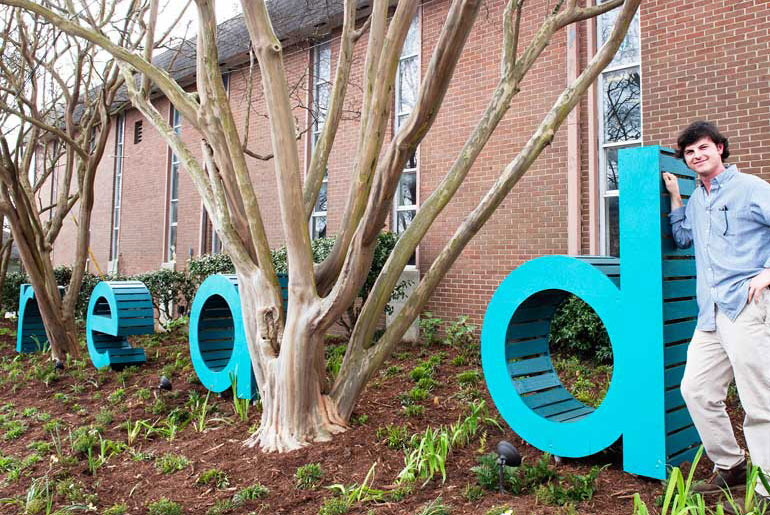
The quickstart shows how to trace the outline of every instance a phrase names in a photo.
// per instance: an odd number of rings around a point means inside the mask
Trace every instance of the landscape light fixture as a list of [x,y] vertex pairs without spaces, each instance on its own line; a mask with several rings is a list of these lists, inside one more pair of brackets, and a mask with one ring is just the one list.
[[172,389],[172,385],[170,380],[165,376],[162,376],[158,387],[159,390],[164,390],[169,391]]
[[498,455],[497,462],[499,469],[499,489],[500,493],[504,493],[504,466],[517,467],[521,464],[522,460],[521,454],[519,452],[510,442],[503,440],[498,443],[497,446],[496,451]]

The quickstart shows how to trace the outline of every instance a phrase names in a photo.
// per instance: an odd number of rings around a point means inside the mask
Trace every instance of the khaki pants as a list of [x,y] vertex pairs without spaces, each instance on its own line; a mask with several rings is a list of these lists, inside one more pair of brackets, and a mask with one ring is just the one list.
[[[734,377],[745,415],[743,427],[746,442],[753,464],[760,467],[770,480],[770,291],[764,289],[758,302],[748,303],[734,322],[717,309],[716,331],[710,332],[696,330],[689,346],[686,367],[681,386],[681,391],[709,458],[721,469],[729,469],[740,463],[745,457],[737,442],[724,403],[729,385]],[[769,495],[759,481],[756,491],[763,495]]]

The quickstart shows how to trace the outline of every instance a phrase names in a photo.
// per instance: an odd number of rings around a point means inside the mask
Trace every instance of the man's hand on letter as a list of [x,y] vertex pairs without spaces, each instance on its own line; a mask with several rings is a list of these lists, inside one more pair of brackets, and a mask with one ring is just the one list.
[[662,176],[665,186],[669,193],[671,197],[671,209],[672,211],[682,206],[682,202],[680,193],[679,189],[678,180],[676,176],[672,174],[667,172],[663,172]]

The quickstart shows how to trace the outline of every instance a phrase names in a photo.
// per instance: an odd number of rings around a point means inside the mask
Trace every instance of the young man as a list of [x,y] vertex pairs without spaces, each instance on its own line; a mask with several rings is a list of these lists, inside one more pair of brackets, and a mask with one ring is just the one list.
[[[663,173],[664,183],[671,196],[671,212],[669,216],[676,245],[684,249],[694,243],[697,275],[697,299],[699,312],[696,329],[689,347],[681,391],[708,455],[716,467],[714,476],[707,482],[696,486],[695,490],[702,493],[715,493],[728,488],[734,491],[745,485],[747,464],[743,451],[737,443],[724,403],[729,385],[734,378],[745,414],[744,433],[751,461],[763,470],[770,481],[770,290],[770,184],[757,177],[742,173],[733,165],[724,165],[729,153],[727,140],[711,123],[698,121],[686,128],[678,137],[678,154],[697,175],[700,183],[683,208],[676,176]],[[758,481],[757,500],[770,506],[768,491]]]

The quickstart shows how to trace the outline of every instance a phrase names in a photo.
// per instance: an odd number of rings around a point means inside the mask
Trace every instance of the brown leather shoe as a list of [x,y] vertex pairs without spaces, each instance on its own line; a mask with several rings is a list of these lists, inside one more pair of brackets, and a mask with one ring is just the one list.
[[[745,503],[745,499],[742,495],[740,498],[733,499],[733,505],[728,501],[723,502],[724,513],[731,515],[742,515],[747,514]],[[770,497],[763,496],[757,493],[754,498],[752,511],[747,513],[756,514],[770,514]]]
[[710,477],[708,481],[697,483],[693,486],[692,491],[695,494],[699,494],[703,495],[714,494],[724,491],[736,492],[737,491],[745,491],[746,486],[747,464],[746,459],[743,462],[730,469],[721,469],[717,468],[715,473]]

